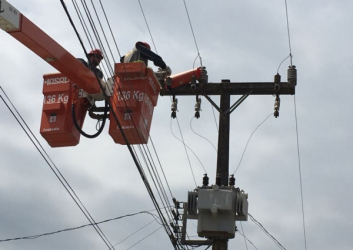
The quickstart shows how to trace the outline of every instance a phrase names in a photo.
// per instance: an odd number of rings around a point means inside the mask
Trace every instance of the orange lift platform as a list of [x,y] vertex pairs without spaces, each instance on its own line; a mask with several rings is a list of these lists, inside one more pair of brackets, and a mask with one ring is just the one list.
[[[97,78],[90,70],[44,32],[6,1],[1,1],[3,10],[0,14],[0,28],[15,38],[56,69],[61,73],[48,74],[44,75],[43,92],[44,97],[40,133],[51,147],[75,146],[79,143],[81,133],[75,125],[82,128],[87,111],[92,105],[86,97],[98,100],[105,100]],[[109,133],[116,144],[127,144],[123,136],[124,132],[129,144],[144,144],[148,143],[154,109],[157,103],[161,87],[152,69],[147,67],[144,62],[135,62],[131,63],[119,63],[115,65],[114,87],[113,94],[109,97],[110,107],[110,120]],[[189,83],[192,77],[198,79],[203,77],[199,68],[169,77],[169,88],[175,88]],[[116,118],[122,127],[120,131]]]
[[79,88],[83,90],[90,95],[98,95],[102,94],[100,86],[96,77],[93,72],[86,67],[48,35],[23,15],[14,7],[6,1],[2,1],[2,11],[0,14],[0,28],[12,36],[60,72],[55,74],[44,75],[43,93],[44,97],[40,133],[49,144],[52,147],[73,146],[79,144],[80,134],[74,126],[71,115],[71,104],[75,101],[76,120],[81,128],[87,111],[88,105],[84,98],[79,98]]
[[[115,77],[114,92],[111,98],[111,103],[110,122],[109,133],[115,142],[124,145],[126,144],[124,137],[123,139],[122,131],[126,136],[130,144],[145,144],[148,142],[150,129],[153,115],[154,108],[157,104],[158,98],[160,91],[160,85],[152,69],[147,67],[144,62],[134,62],[132,63],[119,63],[115,64]],[[114,114],[121,124],[122,132],[119,128],[115,120]]]

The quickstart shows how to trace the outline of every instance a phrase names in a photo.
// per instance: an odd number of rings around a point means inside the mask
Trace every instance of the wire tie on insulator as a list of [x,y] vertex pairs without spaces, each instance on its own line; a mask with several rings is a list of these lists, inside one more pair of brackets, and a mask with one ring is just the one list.
[[277,93],[274,105],[274,115],[276,119],[279,115],[280,105],[280,98],[278,94]]

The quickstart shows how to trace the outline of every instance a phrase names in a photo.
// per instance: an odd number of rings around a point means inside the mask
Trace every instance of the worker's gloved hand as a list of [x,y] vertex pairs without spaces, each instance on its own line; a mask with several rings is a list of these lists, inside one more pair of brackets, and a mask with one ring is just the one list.
[[166,71],[166,75],[169,76],[171,75],[172,71],[168,65],[165,70]]
[[157,74],[162,74],[164,78],[170,76],[172,72],[170,68],[171,67],[166,66],[165,70],[164,68],[158,68],[158,70]]

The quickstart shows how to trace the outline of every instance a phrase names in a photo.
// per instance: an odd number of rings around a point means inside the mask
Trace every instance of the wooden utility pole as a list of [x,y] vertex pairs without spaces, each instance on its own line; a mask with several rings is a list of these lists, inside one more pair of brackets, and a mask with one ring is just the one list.
[[[230,94],[223,89],[221,92],[220,101],[219,127],[218,147],[217,162],[217,168],[216,173],[221,179],[221,185],[228,186],[229,166],[229,147],[230,125],[230,112],[226,112],[230,109]],[[223,80],[221,84],[227,81]]]
[[[232,82],[229,80],[222,80],[221,83],[209,83],[197,84],[196,87],[189,84],[180,88],[168,89],[163,89],[160,94],[163,96],[204,96],[219,112],[219,132],[218,143],[217,166],[216,174],[221,178],[220,185],[228,186],[229,170],[229,147],[230,125],[230,114],[250,95],[275,95],[278,102],[275,106],[277,105],[279,112],[279,95],[295,95],[296,77],[296,71],[295,66],[290,66],[288,70],[288,82],[280,82],[280,75],[276,74],[274,82]],[[218,238],[213,238],[212,250],[228,250],[228,239]],[[220,106],[217,106],[209,96],[211,95],[216,95],[220,96]],[[231,95],[242,95],[231,107],[230,103],[230,99]]]

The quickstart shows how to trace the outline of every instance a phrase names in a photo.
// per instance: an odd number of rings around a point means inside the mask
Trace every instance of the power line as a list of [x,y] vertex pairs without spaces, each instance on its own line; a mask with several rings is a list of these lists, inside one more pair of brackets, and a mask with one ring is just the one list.
[[246,150],[250,141],[250,139],[251,139],[253,135],[260,126],[273,114],[271,112],[255,129],[250,136],[245,147],[242,155],[238,165],[236,169],[233,173],[234,175],[235,173],[238,169],[239,168],[243,158]]
[[[105,55],[105,61],[107,61],[110,63],[106,63],[106,65],[110,74],[113,75],[114,73],[114,71],[112,67],[108,57],[101,38],[98,31],[90,11],[86,2],[86,1],[81,0],[81,3],[83,7],[85,12],[91,28],[95,37],[97,44],[98,42],[98,47],[102,50],[104,55]],[[91,0],[92,6],[93,10],[94,9],[96,16],[96,18],[99,23],[101,27],[101,31],[103,34],[108,45],[109,50],[111,51],[109,44],[105,35],[104,29],[103,29],[101,24],[100,19],[96,11],[95,5],[94,5],[92,1]],[[115,62],[114,57],[111,52],[111,54],[113,58],[113,62],[114,60]],[[106,72],[106,70],[104,66],[103,65],[105,74]],[[103,89],[102,87],[102,91],[104,91]],[[77,0],[72,0],[75,1]]]
[[154,220],[150,221],[150,222],[146,224],[142,227],[137,230],[120,241],[117,243],[113,245],[116,246],[120,244],[126,240],[140,231],[154,222],[156,221]]
[[219,132],[219,130],[217,122],[215,113],[214,108],[210,103],[211,106],[214,119],[217,131],[218,134]]
[[303,225],[304,239],[305,249],[307,249],[306,228],[305,225],[305,218],[304,207],[303,190],[302,183],[301,164],[300,153],[299,142],[299,138],[298,125],[297,116],[296,99],[294,95],[295,118],[296,130],[297,148],[298,163],[299,175],[300,183],[301,201],[302,215]]
[[292,66],[292,55],[291,42],[290,35],[289,22],[288,11],[287,4],[287,0],[285,0],[286,15],[287,25],[288,40],[290,53],[290,62]]
[[287,250],[280,244],[282,243],[279,243],[277,239],[268,232],[261,223],[256,220],[249,212],[248,214],[249,218],[259,227],[264,231],[266,235],[272,239],[278,247],[284,250]]
[[[95,230],[110,250],[112,246],[102,231],[96,223],[91,215],[81,201],[60,171],[49,156],[40,143],[27,124],[1,86],[0,88],[8,100],[15,111],[15,112],[13,111],[4,98],[0,94],[0,97],[3,101],[18,123],[41,155],[55,175],[64,187],[79,208],[91,224],[93,224]],[[14,114],[16,112],[19,117],[19,118]]]
[[244,238],[245,246],[246,244],[246,249],[248,250],[248,248],[246,240],[247,239],[245,235],[244,229],[243,228],[241,220],[240,223],[243,234],[242,234]]
[[114,35],[113,36],[113,32],[111,28],[110,22],[108,20],[105,10],[105,8],[104,8],[102,3],[101,0],[99,0],[100,3],[105,17],[109,28],[111,34],[114,41],[114,43],[116,47],[117,51],[119,55],[120,58],[121,56],[121,54],[119,49]]
[[[92,0],[91,1],[91,3],[93,8],[96,15],[97,20],[99,23],[101,30],[102,33],[105,39],[105,41],[107,45],[112,58],[113,58],[114,64],[115,62],[114,56],[113,54],[107,38],[103,27],[98,14],[94,4]],[[101,5],[104,13],[105,15],[105,12],[103,6],[104,5]],[[98,37],[100,41],[101,41],[99,37],[98,32],[97,33]],[[104,49],[104,47],[102,43],[102,48]],[[108,65],[111,66],[110,62]],[[113,71],[112,67],[111,70],[112,71]],[[105,49],[104,52],[106,55],[105,51]]]
[[142,6],[140,0],[138,0],[140,7],[141,10],[145,21],[147,27],[151,38],[153,44],[156,52],[158,55],[158,52],[156,46],[154,42],[154,40],[149,27],[144,11]]
[[[56,231],[52,232],[45,233],[36,235],[20,237],[7,239],[0,240],[0,242],[5,242],[21,240],[27,240],[40,238],[40,237],[52,235],[64,232],[67,232],[76,230],[91,226],[95,226],[96,225],[105,223],[121,219],[128,217],[130,217],[141,214],[148,214],[153,216],[154,217],[155,215],[149,212],[145,211],[141,211],[136,213],[124,215],[125,216],[120,216],[115,218],[109,219],[103,221],[97,222],[93,224],[92,223],[83,225],[76,227],[69,228]],[[153,221],[143,227],[143,228],[155,221],[157,220],[153,220]],[[142,229],[141,227],[140,231]],[[120,243],[119,241],[118,245]],[[115,247],[117,245],[116,243]]]
[[[156,154],[159,164],[160,167],[164,177],[166,183],[168,187],[169,191],[171,195],[171,197],[174,197],[171,190],[165,174],[163,169],[159,158],[157,154]],[[152,139],[150,136],[151,143],[155,152],[156,152],[156,150]]]
[[[140,161],[139,161],[135,151],[128,141],[120,123],[114,110],[111,110],[111,114],[112,113],[117,124],[129,149],[130,153],[131,154],[140,174],[149,194],[151,199],[155,206],[167,233],[169,236],[173,234],[167,223],[159,207],[159,205],[154,195],[150,185],[146,176],[142,168]],[[85,10],[89,20],[91,24],[91,26],[96,35],[97,40],[99,37],[98,33],[94,25],[92,18],[89,13],[88,6],[82,3],[85,7]],[[110,106],[111,106],[110,100],[109,99],[105,92],[103,90],[103,93],[106,99]],[[147,166],[148,166],[146,159],[145,161]],[[158,187],[156,184],[156,188],[158,191]],[[67,12],[69,19],[70,19],[69,15]],[[76,32],[78,36],[79,38],[78,32]],[[73,26],[73,22],[71,22]],[[162,197],[161,200],[163,200]]]
[[195,58],[197,59],[197,57],[199,57],[201,66],[202,66],[202,58],[201,58],[198,46],[194,32],[193,28],[189,14],[187,6],[185,0],[183,0],[184,4],[188,19],[189,23],[192,33],[196,47],[198,54],[199,55]]
[[205,137],[195,132],[193,128],[192,127],[192,121],[193,121],[195,117],[191,117],[193,118],[190,120],[190,127],[191,129],[195,134],[209,142],[215,150],[217,153],[217,150],[213,143]]
[[138,244],[150,236],[156,232],[160,229],[162,228],[162,226],[158,228],[143,238],[136,243],[130,247],[126,249],[126,250],[130,249]]
[[[165,194],[165,190],[163,193],[164,188],[161,188],[161,185],[155,171],[154,170],[153,166],[150,161],[150,159],[151,158],[147,157],[147,160],[145,156],[148,156],[146,152],[144,153],[142,150],[140,146],[138,146],[139,149],[144,161],[145,161],[145,165],[146,165],[153,182],[156,188],[157,192],[164,207],[167,207],[166,203],[167,205],[168,203],[170,208],[170,205],[166,198]],[[171,218],[169,213],[167,213],[167,215],[170,222],[171,220]],[[141,147],[143,148],[144,150],[144,147]],[[149,163],[147,161],[148,159]],[[149,167],[150,165],[151,167],[151,168]],[[153,172],[153,174],[151,173]],[[151,171],[152,169],[152,172]]]
[[289,54],[286,58],[285,57],[279,65],[278,70],[277,68],[277,73],[278,73],[280,68],[282,64],[286,59],[290,58],[290,64],[292,67],[292,60],[293,56],[292,55],[291,40],[290,35],[289,20],[288,13],[287,0],[285,0],[285,6],[286,18],[287,30],[288,42],[289,50]]
[[[184,147],[187,157],[189,165],[194,181],[196,187],[197,187],[197,183],[195,177],[191,164],[189,156],[186,149],[187,148],[192,152],[199,161],[205,172],[206,174],[206,171],[202,164],[202,163],[193,151],[188,147],[183,139],[183,137],[181,131],[180,126],[179,126],[179,130],[181,134],[182,140],[179,139],[173,132],[172,125],[172,121],[173,121],[171,117],[171,121],[170,126],[172,135],[179,141],[184,145]],[[177,124],[179,125],[179,123]]]
[[183,135],[181,131],[180,125],[178,119],[178,117],[177,119],[176,117],[177,123],[181,137],[183,145],[184,145],[185,152],[186,152],[189,163],[190,168],[192,173],[195,184],[196,188],[197,187],[197,183],[195,177],[191,164],[189,156],[186,149],[186,145],[184,140]]
[[[245,235],[242,224],[240,221],[243,232],[243,235],[239,230],[239,233],[243,236],[245,240],[249,242],[254,248],[258,250],[258,249]],[[248,248],[246,243],[246,245],[247,250]]]

